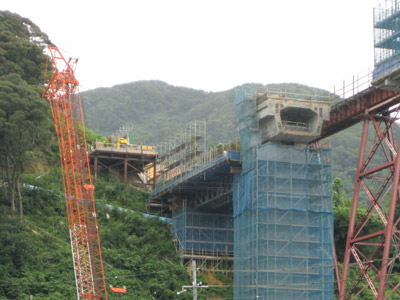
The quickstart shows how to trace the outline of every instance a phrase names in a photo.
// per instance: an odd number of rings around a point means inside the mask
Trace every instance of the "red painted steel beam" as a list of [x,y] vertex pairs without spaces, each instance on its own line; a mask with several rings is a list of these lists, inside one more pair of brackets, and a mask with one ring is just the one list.
[[[386,168],[390,167],[394,165],[394,162],[392,161],[388,161],[390,162],[384,163],[385,164],[379,166],[363,172],[359,174],[361,178],[366,177],[370,175]],[[383,177],[379,179],[384,179],[384,177]]]
[[[363,161],[365,154],[368,131],[369,119],[364,120],[364,121],[359,154],[356,176],[355,186],[353,196],[352,207],[349,222],[348,232],[347,237],[353,237],[355,228],[359,195],[361,184],[360,173],[363,166]],[[348,274],[350,262],[351,254],[351,239],[347,238],[345,253],[342,272],[341,289],[341,293],[339,296],[339,300],[346,300],[345,296]]]
[[379,236],[383,235],[385,231],[383,230],[380,231],[363,236],[358,237],[351,240],[351,243],[356,244],[360,244],[360,242],[373,238]]
[[[400,137],[397,144],[394,143],[392,129],[395,124],[396,115],[399,114],[400,108],[393,109],[393,105],[400,99],[397,95],[383,101],[372,106],[364,111],[364,115],[360,118],[364,120],[355,183],[352,206],[350,217],[341,282],[339,300],[354,299],[366,296],[365,289],[370,289],[374,295],[374,299],[382,300],[387,299],[393,293],[400,294],[400,285],[395,282],[393,277],[388,276],[395,261],[393,250],[400,238],[397,226],[400,222],[400,217],[394,214],[399,205],[400,159],[398,154],[400,147]],[[358,276],[351,288],[347,289],[350,261],[355,261],[358,267]],[[369,207],[365,208],[359,204],[361,186],[371,202]],[[374,124],[370,128],[374,131],[375,137],[372,142],[369,153],[366,153],[369,124]],[[370,222],[374,213],[378,215],[382,227],[378,230],[375,224]],[[391,195],[389,206],[381,204],[389,191]],[[379,155],[378,148],[384,153],[385,163],[378,159],[373,159]],[[357,222],[357,213],[364,209],[364,215]],[[379,173],[378,180],[373,174]],[[377,180],[384,182],[377,185]],[[376,118],[377,113],[383,117]]]
[[351,97],[332,106],[329,120],[323,123],[321,135],[317,140],[320,140],[339,132],[360,122],[365,116],[366,110],[374,111],[376,113],[384,111],[390,107],[400,102],[400,92],[380,89],[378,89],[373,86]]
[[[385,237],[381,271],[378,273],[380,277],[379,284],[378,295],[377,299],[382,299],[385,295],[385,288],[387,280],[386,276],[389,263],[389,258],[391,247],[392,237],[394,230],[393,223],[394,225],[395,212],[398,199],[398,195],[400,174],[400,158],[397,154],[395,161],[395,169],[393,181],[393,185],[391,198],[387,223],[385,230],[384,237]],[[398,144],[400,145],[400,136]]]

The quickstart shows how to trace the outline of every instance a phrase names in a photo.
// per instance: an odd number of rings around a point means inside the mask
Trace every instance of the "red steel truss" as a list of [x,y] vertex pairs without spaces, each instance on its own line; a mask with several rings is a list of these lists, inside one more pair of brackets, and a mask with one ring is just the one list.
[[[394,293],[400,294],[400,283],[396,282],[392,273],[395,261],[400,257],[400,234],[398,228],[400,220],[399,213],[395,214],[399,204],[400,159],[398,154],[400,147],[400,139],[396,142],[393,135],[393,126],[397,126],[395,122],[400,111],[399,107],[387,107],[383,111],[382,103],[365,109],[359,156],[357,167],[352,205],[341,281],[339,282],[340,300],[349,299],[362,299],[371,292],[376,300],[390,299]],[[357,268],[358,277],[351,286],[348,282],[350,265],[354,263]],[[369,205],[366,209],[360,202],[361,195],[369,200]],[[383,154],[384,160],[379,161],[377,153]],[[368,130],[372,130],[374,135],[368,134]],[[374,214],[379,217],[371,218]],[[379,220],[379,224],[375,223]]]
[[321,135],[317,140],[320,140],[337,133],[350,127],[359,122],[363,117],[366,109],[374,107],[376,111],[383,111],[400,102],[400,92],[396,91],[379,89],[372,86],[332,106],[331,108],[329,121],[323,123]]
[[[99,236],[93,192],[94,188],[91,178],[82,109],[79,93],[79,84],[74,75],[74,71],[77,61],[73,59],[65,60],[57,47],[48,46],[51,58],[52,69],[51,78],[48,84],[44,85],[43,96],[49,100],[53,119],[58,139],[61,164],[71,245],[76,285],[78,299],[107,299]],[[46,66],[46,72],[50,61],[48,55]]]

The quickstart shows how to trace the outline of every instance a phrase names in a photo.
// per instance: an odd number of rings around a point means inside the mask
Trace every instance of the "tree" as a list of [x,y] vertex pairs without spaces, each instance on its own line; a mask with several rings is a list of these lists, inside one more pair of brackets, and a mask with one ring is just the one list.
[[333,190],[333,205],[335,208],[343,205],[346,200],[344,196],[344,184],[342,179],[337,177],[337,178],[334,179],[332,188]]
[[41,48],[38,44],[50,42],[47,35],[43,34],[38,27],[29,20],[7,11],[0,11],[0,167],[3,183],[8,189],[4,189],[4,196],[10,200],[11,213],[14,217],[16,209],[15,198],[17,194],[20,216],[23,214],[22,198],[20,188],[20,177],[27,165],[32,152],[43,139],[44,133],[50,128],[44,125],[49,118],[49,113],[45,101],[41,101],[41,86],[45,64],[45,57]]
[[3,172],[3,181],[8,183],[8,198],[10,199],[11,211],[11,215],[14,216],[16,208],[15,201],[15,195],[17,193],[20,217],[23,215],[23,211],[22,198],[20,188],[20,178],[25,168],[29,161],[30,153],[39,142],[44,131],[48,127],[44,126],[48,118],[46,102],[41,99],[38,88],[27,84],[19,75],[14,73],[0,77],[0,161]]

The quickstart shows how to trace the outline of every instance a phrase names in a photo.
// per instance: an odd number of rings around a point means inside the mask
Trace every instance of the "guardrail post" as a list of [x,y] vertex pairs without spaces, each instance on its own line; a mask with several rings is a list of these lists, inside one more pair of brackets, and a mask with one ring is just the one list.
[[345,80],[343,80],[343,99],[345,99]]

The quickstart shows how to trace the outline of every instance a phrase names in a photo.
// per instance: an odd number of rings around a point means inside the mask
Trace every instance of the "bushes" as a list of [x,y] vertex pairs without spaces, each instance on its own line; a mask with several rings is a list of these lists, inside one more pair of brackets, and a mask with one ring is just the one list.
[[[70,246],[61,173],[58,167],[48,173],[38,177],[31,175],[23,177],[25,183],[41,188],[24,188],[23,192],[25,219],[9,219],[6,214],[0,218],[0,298],[15,299],[28,299],[30,294],[36,299],[73,299],[76,295]],[[108,210],[103,206],[99,206],[97,211],[104,266],[107,285],[120,286],[124,285],[128,288],[127,298],[132,299],[174,299],[181,286],[190,282],[185,269],[179,265],[177,257],[168,226],[156,219],[145,218],[139,213],[128,213],[117,210]],[[109,173],[96,184],[96,196],[98,201],[140,211],[144,211],[144,202],[149,195],[120,182]],[[118,295],[110,294],[108,299],[118,299]],[[0,207],[4,201],[0,197]],[[186,300],[190,295],[181,298]]]

